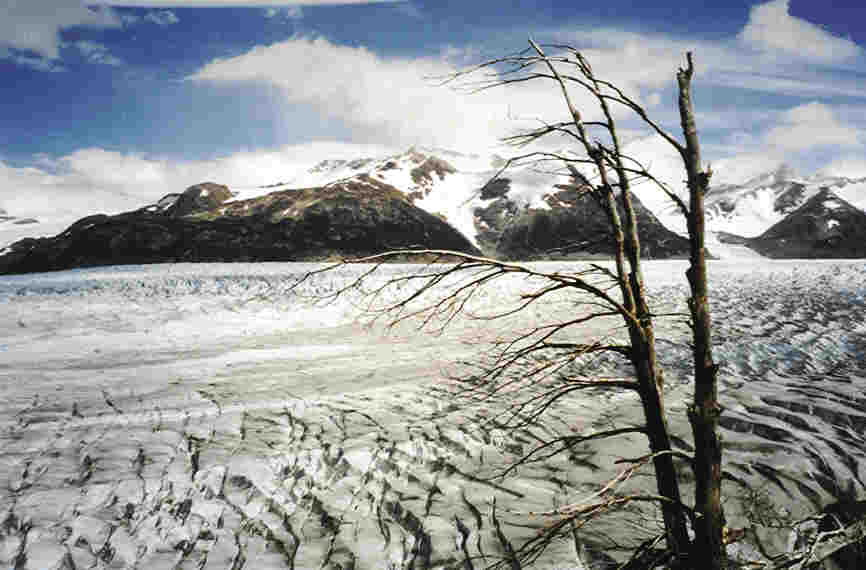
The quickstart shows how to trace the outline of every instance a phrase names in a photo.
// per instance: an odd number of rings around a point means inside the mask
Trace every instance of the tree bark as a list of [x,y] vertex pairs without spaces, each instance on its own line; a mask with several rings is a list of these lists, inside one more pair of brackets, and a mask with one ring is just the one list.
[[[604,97],[598,97],[608,125],[613,146],[613,164],[619,182],[620,198],[625,216],[620,233],[624,234],[624,250],[630,269],[628,274],[620,270],[619,274],[630,294],[637,324],[628,323],[632,350],[631,358],[640,387],[640,393],[651,453],[655,455],[653,459],[658,493],[672,502],[661,505],[666,532],[667,546],[674,554],[677,561],[676,567],[683,567],[689,551],[689,542],[676,469],[671,453],[663,453],[672,450],[664,403],[664,379],[662,370],[658,364],[653,323],[646,295],[641,264],[641,247],[636,215],[632,204],[629,180],[622,161],[622,152],[613,116]],[[609,207],[616,213],[616,206],[612,203]]]
[[[653,454],[672,450],[665,413],[663,395],[663,373],[657,362],[654,330],[645,295],[640,268],[640,247],[633,212],[624,231],[617,212],[616,204],[605,173],[602,168],[602,176],[607,192],[607,208],[618,246],[616,260],[624,304],[628,310],[634,312],[638,322],[626,321],[630,339],[630,359],[636,373],[645,420],[650,449]],[[672,502],[661,505],[668,547],[674,553],[677,560],[682,560],[689,550],[689,542],[683,510],[676,469],[671,454],[662,453],[653,458],[658,493]],[[630,273],[625,271],[623,255],[628,252]]]
[[[604,203],[617,246],[615,258],[624,307],[636,317],[635,321],[625,320],[630,340],[630,359],[636,373],[651,452],[655,454],[671,450],[671,446],[663,401],[663,374],[657,362],[654,331],[645,294],[640,264],[640,245],[636,222],[629,195],[629,189],[621,163],[617,157],[616,163],[624,207],[627,217],[626,224],[622,223],[617,211],[616,202],[601,156],[601,149],[592,155],[597,164],[604,192]],[[689,541],[684,514],[680,506],[681,498],[675,465],[671,454],[662,453],[653,458],[657,488],[660,495],[671,500],[661,505],[668,548],[674,553],[677,560],[682,560],[689,552]],[[619,154],[615,128],[609,113],[605,110],[610,122],[612,134]],[[626,255],[631,272],[626,271],[625,264]]]
[[640,396],[645,418],[650,450],[654,455],[653,462],[658,493],[672,502],[660,504],[665,525],[667,545],[679,563],[675,566],[680,569],[689,552],[689,541],[678,481],[677,473],[672,454],[662,452],[671,451],[671,443],[665,413],[662,388],[663,384],[662,373],[656,362],[656,358],[653,332],[651,326],[639,340],[632,333],[632,359],[640,387]]
[[687,53],[687,67],[678,71],[679,103],[681,124],[686,143],[682,155],[686,168],[690,202],[688,225],[690,244],[690,266],[687,273],[691,294],[689,305],[693,338],[694,382],[694,398],[688,412],[694,438],[695,452],[694,458],[696,527],[692,553],[692,565],[707,570],[720,570],[727,567],[723,537],[725,520],[721,503],[721,462],[722,454],[721,439],[718,433],[719,418],[722,410],[718,402],[717,365],[713,361],[711,339],[711,318],[709,309],[705,241],[704,197],[709,185],[711,170],[701,171],[700,149],[691,96],[691,80],[693,73],[692,53]]

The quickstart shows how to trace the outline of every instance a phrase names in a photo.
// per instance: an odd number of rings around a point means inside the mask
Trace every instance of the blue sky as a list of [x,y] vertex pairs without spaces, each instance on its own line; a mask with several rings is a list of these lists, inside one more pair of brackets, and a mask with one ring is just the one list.
[[[242,0],[128,0],[90,5],[74,0],[0,0],[0,209],[44,218],[134,207],[203,180],[246,186],[272,182],[317,159],[398,151],[418,143],[478,152],[493,147],[498,137],[541,120],[562,118],[563,105],[550,85],[541,83],[472,96],[434,85],[431,79],[487,58],[524,48],[529,35],[540,41],[572,44],[585,52],[598,72],[620,83],[672,132],[677,129],[674,74],[686,50],[694,50],[698,69],[694,89],[706,159],[725,166],[732,180],[785,161],[807,174],[822,170],[866,176],[866,3],[858,0],[731,0],[723,2],[606,0],[602,2],[461,0],[246,2]],[[670,157],[633,122],[623,115],[623,134],[659,165]]]

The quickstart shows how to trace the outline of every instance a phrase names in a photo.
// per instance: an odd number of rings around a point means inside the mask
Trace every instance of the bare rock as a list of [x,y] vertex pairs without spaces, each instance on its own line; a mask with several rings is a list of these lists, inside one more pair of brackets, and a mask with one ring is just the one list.
[[227,186],[209,182],[205,182],[192,186],[185,190],[167,210],[168,214],[174,217],[182,217],[187,215],[211,210],[218,207],[228,200],[231,199],[232,195]]
[[364,174],[323,187],[277,191],[254,199],[226,203],[231,194],[226,186],[208,183],[192,186],[172,202],[169,195],[154,206],[112,216],[99,214],[82,218],[60,234],[51,238],[25,239],[11,245],[7,254],[0,257],[0,274],[37,272],[92,266],[173,262],[290,261],[311,261],[331,258],[365,256],[390,250],[416,248],[447,249],[473,253],[480,253],[462,234],[438,217],[412,205],[402,192]]

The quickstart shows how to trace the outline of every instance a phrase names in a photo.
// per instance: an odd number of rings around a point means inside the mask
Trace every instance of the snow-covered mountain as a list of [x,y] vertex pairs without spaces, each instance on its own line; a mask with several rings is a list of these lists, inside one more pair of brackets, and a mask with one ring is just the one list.
[[[506,159],[494,154],[465,154],[443,149],[414,147],[403,153],[390,156],[349,160],[324,160],[304,171],[291,174],[279,184],[261,188],[235,189],[240,199],[279,189],[320,186],[364,174],[400,189],[417,206],[443,218],[467,237],[475,246],[504,255],[528,255],[543,248],[523,247],[537,218],[544,225],[553,224],[560,231],[586,221],[571,218],[578,208],[593,209],[593,204],[575,204],[563,199],[562,191],[575,183],[569,172],[559,164],[519,164],[501,172]],[[747,238],[756,238],[785,219],[823,190],[830,189],[840,199],[861,210],[866,209],[866,179],[827,175],[800,176],[789,166],[784,164],[741,182],[727,182],[737,179],[736,162],[715,173],[715,179],[724,181],[711,186],[707,199],[708,248],[715,256],[726,258],[754,257],[761,255],[742,240],[731,239],[730,234]],[[646,207],[652,220],[681,235],[685,234],[685,221],[674,205],[649,184],[640,184],[633,187],[635,195]],[[522,242],[504,246],[502,239]],[[563,212],[572,216],[561,220]],[[763,247],[765,254],[774,248]],[[569,241],[582,240],[579,235]],[[660,175],[662,179],[677,177]]]
[[853,206],[828,187],[823,187],[803,204],[758,237],[744,240],[747,246],[770,257],[779,258],[861,258],[866,256],[866,212]]
[[706,202],[707,208],[708,228],[715,232],[725,232],[746,237],[757,237],[782,220],[824,189],[830,189],[840,198],[860,209],[866,208],[866,178],[854,179],[840,176],[818,175],[804,177],[798,176],[789,166],[783,165],[776,169],[752,178],[741,184],[724,184],[710,187]]
[[[485,201],[481,198],[482,189],[489,180],[494,177],[505,163],[504,159],[496,155],[465,154],[443,149],[412,147],[403,153],[384,157],[361,157],[352,160],[334,159],[323,160],[307,170],[290,174],[285,180],[268,186],[252,188],[233,188],[237,200],[247,199],[275,191],[296,188],[318,187],[364,174],[401,190],[416,206],[445,219],[477,246],[477,230],[473,213],[474,208],[484,206]],[[521,170],[508,173],[510,184],[509,197],[521,205],[544,208],[543,189],[550,189],[555,182],[568,182],[568,177]]]
[[[233,189],[237,200],[247,199],[277,190],[325,186],[363,176],[385,183],[401,190],[414,205],[445,220],[486,253],[497,257],[525,259],[547,254],[553,250],[558,254],[601,255],[609,254],[603,213],[592,200],[575,191],[580,184],[561,163],[526,163],[513,165],[503,172],[507,160],[497,155],[466,154],[443,149],[414,147],[403,153],[384,157],[347,160],[324,160],[304,171],[292,174],[279,183],[257,188]],[[642,228],[645,253],[653,257],[682,256],[686,251],[686,244],[681,238],[664,227],[637,197],[636,207]]]
[[[284,177],[265,186],[232,187],[226,205],[299,189],[324,189],[336,184],[377,185],[398,190],[408,203],[447,222],[486,254],[502,258],[533,259],[555,253],[575,256],[610,255],[605,248],[606,228],[598,207],[579,193],[580,180],[573,179],[572,173],[559,162],[513,164],[503,171],[507,159],[493,153],[473,154],[437,148],[413,147],[402,153],[373,157],[325,159],[300,170],[287,171]],[[744,240],[731,239],[729,234],[754,239],[784,219],[825,188],[832,190],[838,197],[861,211],[866,205],[866,178],[856,179],[831,175],[800,176],[785,165],[742,181],[734,162],[717,169],[707,198],[708,248],[713,255],[724,258],[754,257],[759,254]],[[649,183],[633,185],[645,254],[652,257],[677,257],[685,254],[685,221],[674,205]],[[677,191],[685,193],[676,161],[655,162],[653,172]],[[0,236],[20,238],[27,235],[12,217],[0,212]],[[0,246],[15,240],[3,239]],[[31,227],[44,233],[36,223]]]

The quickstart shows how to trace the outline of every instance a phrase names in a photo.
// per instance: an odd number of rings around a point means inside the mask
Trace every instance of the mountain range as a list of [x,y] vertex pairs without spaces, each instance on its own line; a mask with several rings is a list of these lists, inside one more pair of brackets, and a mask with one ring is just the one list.
[[[571,252],[579,256],[595,253],[607,254],[601,244],[594,251],[592,241],[606,242],[605,228],[596,205],[587,199],[576,199],[572,174],[558,165],[528,164],[513,166],[500,173],[506,159],[496,155],[464,154],[442,149],[413,148],[403,154],[377,159],[327,160],[286,180],[280,187],[314,185],[363,173],[402,189],[415,205],[441,216],[487,254],[502,258],[525,259]],[[866,241],[861,246],[855,237],[861,224],[859,215],[866,207],[866,179],[821,174],[805,177],[798,175],[790,166],[783,164],[739,183],[711,184],[706,200],[708,248],[714,257],[790,257],[795,251],[804,257],[866,257]],[[684,256],[685,221],[672,203],[658,199],[658,190],[648,185],[635,185],[634,190],[645,252],[650,257]],[[824,219],[835,237],[825,246],[816,243],[820,232],[784,234],[791,219]],[[848,215],[835,219],[812,198],[818,195],[832,197]],[[678,190],[685,199],[685,187]]]
[[[396,248],[452,249],[510,260],[608,257],[611,253],[611,242],[602,210],[585,191],[581,173],[550,163],[507,164],[499,155],[464,154],[448,150],[414,147],[402,153],[386,157],[323,161],[267,186],[232,188],[213,183],[197,184],[183,192],[167,194],[149,206],[114,216],[97,215],[85,217],[54,237],[21,239],[0,252],[0,273],[54,270],[80,266],[177,261],[216,261],[313,260],[369,254]],[[829,176],[799,177],[785,165],[739,184],[712,184],[706,198],[710,253],[717,257],[866,257],[866,240],[862,239],[866,220],[866,180]],[[685,224],[673,205],[662,203],[647,184],[634,187],[635,206],[646,258],[686,257],[689,243],[681,234]],[[2,211],[0,223],[23,223]]]
[[777,168],[738,184],[724,184],[711,187],[706,200],[708,222],[712,231],[722,231],[748,237],[757,237],[788,216],[814,196],[825,190],[830,190],[842,200],[850,203],[861,210],[866,206],[866,178],[854,179],[840,176],[818,175],[800,178],[787,164]]
[[40,222],[33,218],[23,218],[10,215],[4,208],[0,208],[0,226],[7,226],[11,225],[18,226],[22,226],[34,224],[38,224]]

